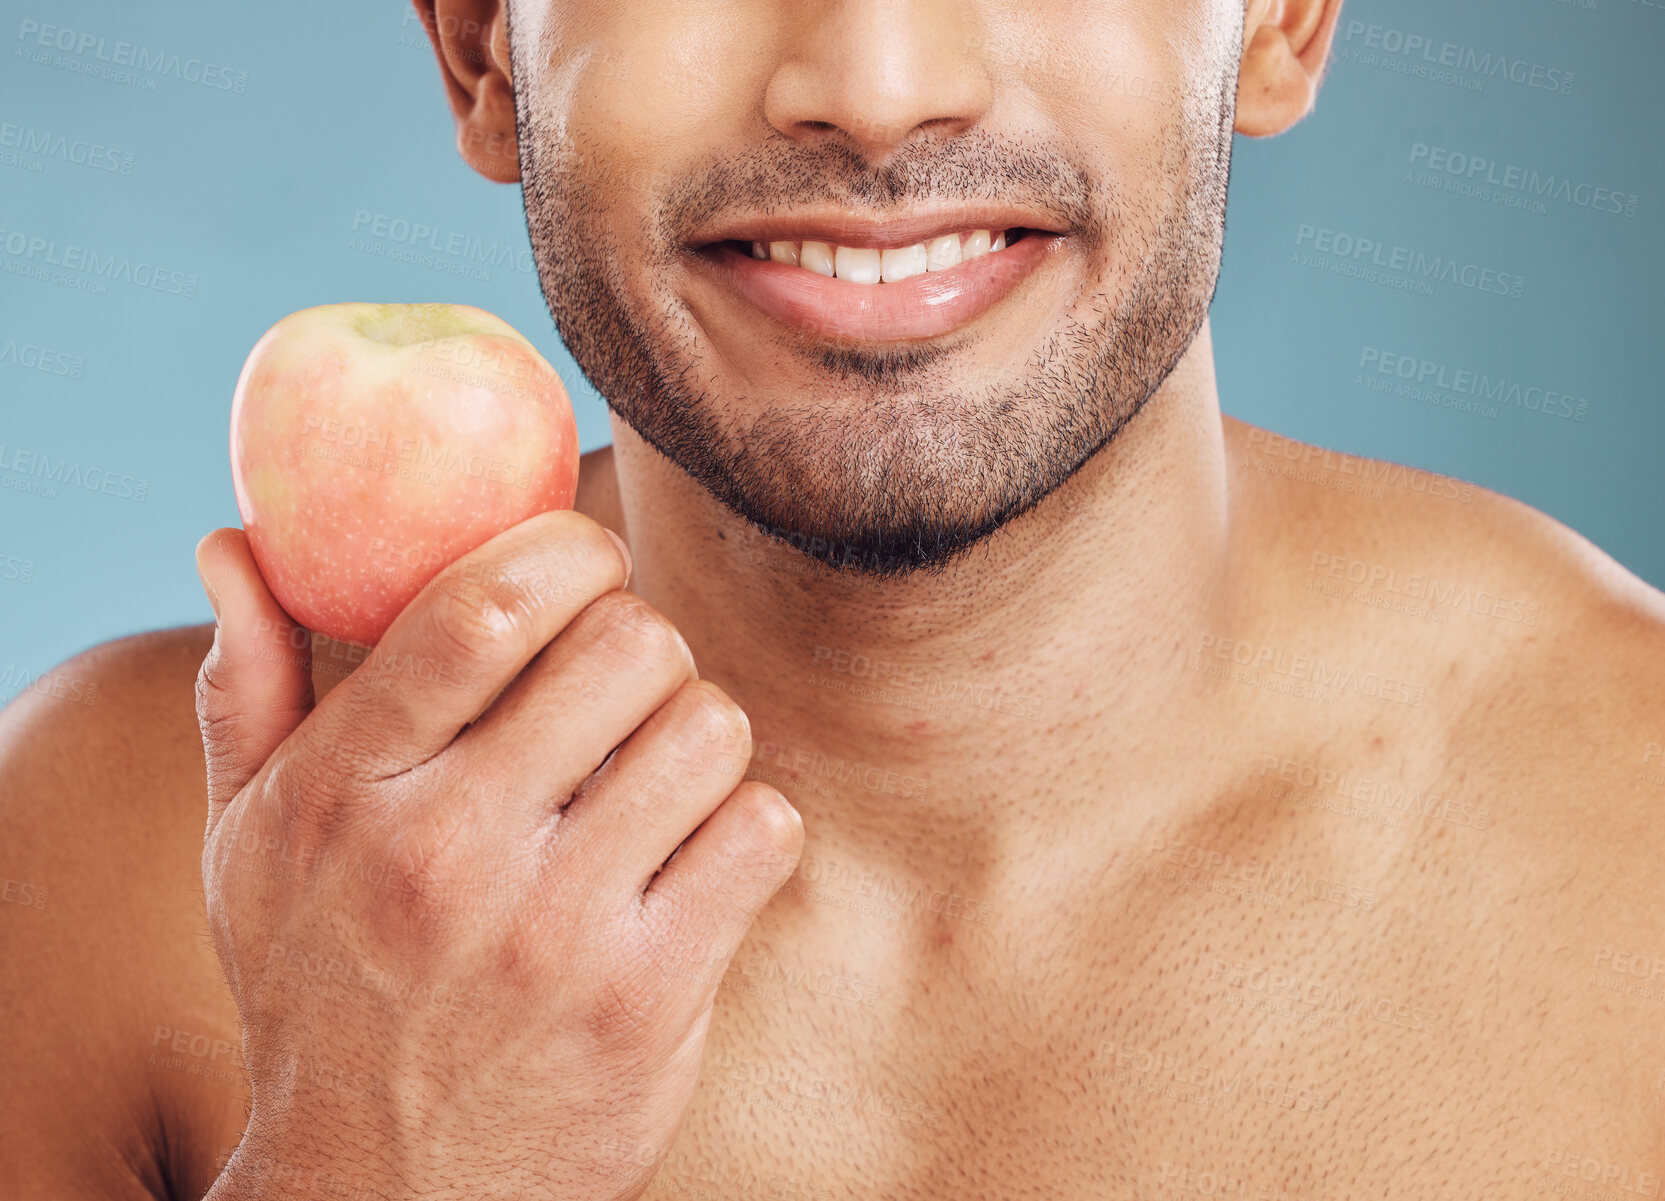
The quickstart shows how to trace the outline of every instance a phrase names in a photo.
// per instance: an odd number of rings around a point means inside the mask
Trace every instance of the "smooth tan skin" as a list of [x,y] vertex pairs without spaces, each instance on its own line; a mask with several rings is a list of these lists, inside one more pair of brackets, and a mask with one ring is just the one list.
[[[676,1144],[646,1197],[1167,1198],[1513,1197],[1597,1185],[1617,1197],[1665,1190],[1665,1060],[1658,807],[1665,801],[1664,598],[1553,519],[1483,489],[1303,447],[1221,416],[1206,329],[1147,409],[1066,487],[942,580],[878,587],[832,577],[747,531],[615,422],[613,447],[584,457],[578,508],[628,538],[636,567],[630,587],[676,623],[701,669],[745,708],[759,753],[751,775],[781,788],[803,816],[807,839],[797,877],[766,907],[719,989],[700,1082]],[[204,766],[191,689],[213,630],[194,627],[122,639],[75,657],[57,675],[99,685],[91,706],[30,691],[0,715],[0,877],[47,890],[43,907],[0,906],[5,1039],[0,1192],[19,1197],[203,1196],[242,1131],[248,1089],[235,1073],[192,1074],[212,1056],[165,1052],[175,1031],[236,1044],[238,1019],[208,940],[201,890]],[[1251,4],[1237,128],[1277,133],[1309,109],[1335,12],[1319,4]],[[448,81],[466,155],[488,177],[513,178],[513,155],[485,150],[504,120],[506,43],[491,20]],[[1344,598],[1315,555],[1486,591],[1533,624],[1442,605],[1443,621]],[[816,648],[884,659],[1023,699],[1014,715],[952,698],[933,710],[865,698]],[[1309,657],[1419,689],[1414,707],[1346,688],[1329,703],[1284,692],[1310,676]],[[1243,670],[1206,652],[1230,639],[1283,656],[1261,686],[1204,672]],[[1277,782],[1286,761],[1346,773],[1354,799]],[[1387,798],[1406,789],[1453,803],[1438,816],[1402,815]],[[1334,901],[1277,886],[1299,871],[1332,883]],[[312,673],[321,695],[342,678],[326,645]],[[1373,1002],[1359,1013],[1297,1002],[1355,993]],[[841,784],[827,765],[877,769]]]

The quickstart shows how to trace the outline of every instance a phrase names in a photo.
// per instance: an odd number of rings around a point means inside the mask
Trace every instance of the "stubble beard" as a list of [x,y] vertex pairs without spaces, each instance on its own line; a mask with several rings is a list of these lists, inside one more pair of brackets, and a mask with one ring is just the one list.
[[[1182,105],[1164,132],[1164,171],[1183,182],[1167,212],[1144,214],[1056,154],[998,141],[978,129],[942,143],[910,142],[875,170],[840,142],[802,148],[782,142],[668,185],[652,219],[629,233],[643,246],[645,300],[631,306],[604,176],[587,155],[545,154],[518,87],[517,122],[527,218],[544,296],[569,352],[614,413],[726,507],[762,532],[839,571],[885,580],[941,571],[1054,491],[1118,435],[1182,358],[1207,314],[1217,279],[1229,172],[1236,75],[1232,70],[1212,98],[1215,119],[1181,119]],[[1086,318],[1066,312],[1009,383],[966,379],[943,342],[875,348],[803,342],[799,354],[825,374],[823,397],[716,394],[698,378],[712,356],[690,311],[663,282],[684,249],[676,237],[694,218],[724,208],[760,208],[815,202],[883,209],[921,198],[1029,200],[1065,218],[1089,261],[1123,265],[1119,289],[1093,291]]]

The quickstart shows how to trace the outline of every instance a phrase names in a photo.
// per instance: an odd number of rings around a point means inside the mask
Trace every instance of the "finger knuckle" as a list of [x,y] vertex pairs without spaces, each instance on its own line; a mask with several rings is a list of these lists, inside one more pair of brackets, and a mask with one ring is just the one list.
[[626,592],[614,591],[599,598],[585,610],[592,624],[592,634],[596,642],[612,652],[626,657],[645,666],[659,668],[692,664],[692,655],[684,638],[674,625],[651,605]]
[[500,577],[485,573],[450,579],[436,586],[430,628],[438,654],[447,661],[454,662],[466,670],[479,669],[525,650],[533,626],[529,599],[520,585]]
[[603,526],[592,518],[575,510],[551,510],[528,520],[528,525],[534,525],[535,549],[529,557],[543,575],[542,584],[552,595],[575,600],[581,591],[587,591],[590,598],[622,583],[622,564],[615,545]]
[[736,759],[742,763],[749,761],[751,745],[749,720],[740,706],[714,685],[701,681],[690,681],[678,694],[673,734],[684,753],[691,756],[714,755]]
[[803,824],[785,798],[774,789],[754,781],[746,781],[731,794],[724,805],[736,807],[731,835],[737,860],[753,865],[761,876],[772,878],[796,865],[803,843]]

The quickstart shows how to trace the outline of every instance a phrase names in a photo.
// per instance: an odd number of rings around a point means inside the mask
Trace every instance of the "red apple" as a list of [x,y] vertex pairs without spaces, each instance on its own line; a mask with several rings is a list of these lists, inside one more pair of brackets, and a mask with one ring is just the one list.
[[345,303],[304,309],[283,318],[260,338],[242,369],[232,406],[230,440],[233,487],[252,553],[273,596],[300,624],[337,640],[375,645],[395,616],[439,570],[501,531],[541,511],[572,507],[578,476],[577,430],[569,398],[556,371],[516,329],[484,310],[462,305]]

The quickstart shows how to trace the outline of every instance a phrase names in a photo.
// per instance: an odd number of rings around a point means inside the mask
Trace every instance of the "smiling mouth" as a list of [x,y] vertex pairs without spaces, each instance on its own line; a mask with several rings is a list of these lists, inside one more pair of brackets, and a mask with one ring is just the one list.
[[907,245],[883,247],[848,245],[817,239],[754,241],[725,240],[699,248],[703,254],[725,246],[749,255],[754,260],[771,261],[822,276],[864,285],[894,284],[916,276],[951,271],[982,256],[998,254],[1035,232],[1021,227],[1006,229],[972,229],[944,234]]
[[[804,238],[746,238],[753,230],[734,229],[739,236],[694,246],[692,261],[701,267],[696,273],[718,285],[724,306],[742,301],[741,320],[746,309],[824,342],[865,343],[936,338],[965,325],[999,304],[1044,267],[1054,280],[1068,236],[1060,232],[1019,226],[921,229],[916,221],[914,228],[865,235],[873,241],[888,241],[890,245],[843,244],[828,238],[825,230],[803,229]],[[772,229],[757,229],[758,235],[795,232],[777,221]],[[926,235],[921,241],[900,244],[900,237]]]

